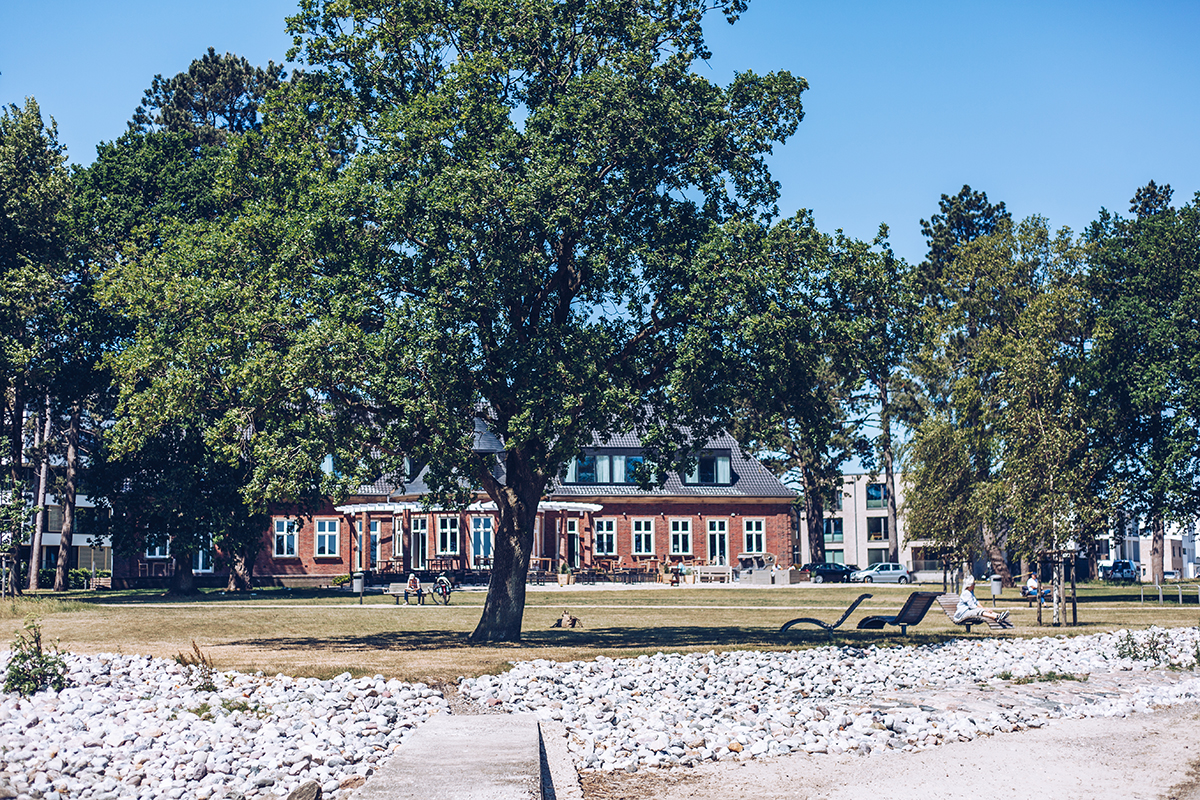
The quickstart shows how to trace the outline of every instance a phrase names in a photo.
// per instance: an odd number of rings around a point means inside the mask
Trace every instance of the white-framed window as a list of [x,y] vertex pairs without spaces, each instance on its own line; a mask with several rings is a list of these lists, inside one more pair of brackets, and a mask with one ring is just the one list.
[[296,521],[291,519],[278,518],[274,520],[273,556],[277,558],[296,557]]
[[457,555],[459,551],[459,518],[455,516],[440,516],[438,520],[438,555]]
[[636,474],[639,467],[644,461],[644,456],[627,453],[587,453],[569,461],[563,479],[565,483],[594,484],[627,484],[636,483]]
[[760,553],[765,552],[765,539],[764,535],[765,521],[762,519],[744,519],[744,540],[745,548],[744,552],[751,553]]
[[472,556],[475,561],[474,568],[479,569],[486,565],[479,559],[491,559],[493,544],[493,517],[489,515],[472,516],[471,526],[472,534]]
[[731,458],[728,453],[715,453],[707,450],[698,455],[696,463],[686,477],[685,483],[690,484],[713,485],[728,485],[732,483]]
[[631,523],[632,533],[632,554],[637,555],[654,555],[654,519],[633,519]]
[[427,561],[429,529],[427,516],[413,516],[411,519],[410,540],[412,550],[411,557],[411,569],[424,569]]
[[595,529],[595,554],[609,556],[617,554],[616,541],[616,519],[600,519],[594,521]]
[[206,536],[204,541],[193,555],[192,562],[192,569],[194,573],[210,573],[214,571],[214,555],[210,536]]
[[339,555],[339,520],[335,518],[314,519],[315,534],[314,538],[315,546],[315,556],[320,557],[335,557]]
[[[380,520],[371,520],[369,525],[370,531],[369,541],[361,543],[368,557],[367,568],[373,568],[380,562],[381,558],[380,531]],[[355,520],[355,529],[360,536],[362,531],[362,524],[361,520]]]
[[169,537],[164,536],[159,538],[148,537],[145,553],[145,559],[164,559],[170,557],[170,544]]
[[691,519],[671,519],[670,524],[670,541],[671,555],[688,555],[692,554],[691,529]]

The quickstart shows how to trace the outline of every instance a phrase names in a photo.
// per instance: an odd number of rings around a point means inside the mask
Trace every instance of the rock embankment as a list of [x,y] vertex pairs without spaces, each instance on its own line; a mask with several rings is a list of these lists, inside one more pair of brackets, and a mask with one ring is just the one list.
[[61,692],[42,691],[26,699],[14,694],[0,695],[0,798],[86,799],[147,798],[260,798],[284,796],[306,781],[316,781],[326,798],[348,795],[407,739],[414,727],[448,708],[440,693],[424,685],[373,678],[352,679],[349,672],[328,680],[218,672],[209,677],[216,690],[204,690],[199,672],[170,661],[139,656],[65,654],[71,684]]
[[959,639],[943,645],[912,647],[826,647],[790,652],[737,651],[724,653],[660,654],[633,659],[559,663],[541,660],[521,663],[505,674],[461,680],[460,693],[480,704],[562,721],[570,734],[572,751],[579,768],[608,770],[695,764],[704,760],[743,759],[796,752],[865,754],[879,748],[915,750],[989,734],[1040,726],[1047,717],[1115,715],[1200,699],[1200,677],[1163,685],[1104,683],[1105,688],[1070,692],[1051,701],[1033,691],[1008,693],[1006,700],[963,707],[963,689],[1035,689],[1053,682],[1081,681],[1094,674],[1173,667],[1194,676],[1200,647],[1196,628],[1033,639]]

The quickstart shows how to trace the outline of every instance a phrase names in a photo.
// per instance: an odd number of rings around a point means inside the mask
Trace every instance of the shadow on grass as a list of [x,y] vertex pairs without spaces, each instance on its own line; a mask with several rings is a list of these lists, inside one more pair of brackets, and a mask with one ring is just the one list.
[[[524,631],[521,643],[490,643],[477,646],[519,649],[564,648],[594,650],[597,655],[614,652],[668,650],[789,649],[830,645],[865,647],[872,645],[890,646],[929,644],[964,638],[963,634],[934,632],[908,635],[850,630],[831,637],[821,631],[780,633],[777,629],[730,626],[666,626],[653,628],[611,628]],[[375,651],[379,650],[424,651],[475,647],[467,641],[467,632],[446,630],[423,630],[419,631],[397,631],[360,635],[253,638],[230,641],[223,644],[283,651]]]

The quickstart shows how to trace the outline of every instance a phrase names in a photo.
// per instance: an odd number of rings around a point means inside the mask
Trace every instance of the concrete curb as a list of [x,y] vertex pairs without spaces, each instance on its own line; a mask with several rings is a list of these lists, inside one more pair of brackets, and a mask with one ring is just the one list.
[[544,800],[583,800],[583,795],[579,779],[568,749],[568,735],[565,727],[561,722],[543,721],[539,723],[541,733],[542,749],[542,788]]

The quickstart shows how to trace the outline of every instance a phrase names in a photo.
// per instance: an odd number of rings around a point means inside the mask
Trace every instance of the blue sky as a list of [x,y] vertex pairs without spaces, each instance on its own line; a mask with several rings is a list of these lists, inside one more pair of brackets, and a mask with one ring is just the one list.
[[[812,208],[820,227],[870,239],[881,221],[889,224],[898,254],[919,261],[925,250],[918,219],[935,213],[940,193],[954,194],[965,182],[1006,203],[1017,218],[1041,213],[1054,226],[1084,227],[1102,206],[1124,212],[1136,188],[1151,179],[1172,184],[1178,204],[1200,189],[1200,45],[1200,2],[822,2],[752,0],[749,12],[732,28],[714,15],[708,33],[714,60],[703,68],[714,81],[727,82],[735,70],[787,70],[807,78],[806,117],[797,135],[772,157],[773,172],[782,185],[781,212]],[[153,76],[180,72],[209,47],[242,55],[257,64],[282,59],[290,43],[282,20],[296,8],[293,0],[183,2],[46,0],[35,2],[4,1],[0,6],[0,104],[35,96],[45,114],[54,117],[73,162],[90,163],[97,143],[119,136]]]

